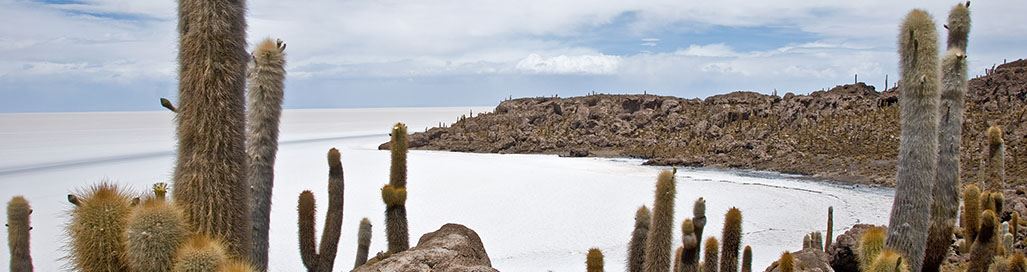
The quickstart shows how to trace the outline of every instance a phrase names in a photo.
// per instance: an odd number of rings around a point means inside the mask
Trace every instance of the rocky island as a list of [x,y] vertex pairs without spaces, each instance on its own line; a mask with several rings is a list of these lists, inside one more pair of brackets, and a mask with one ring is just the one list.
[[[788,93],[781,96],[747,92],[736,92],[699,99],[687,99],[668,96],[599,94],[568,98],[548,97],[522,98],[503,101],[491,112],[461,118],[450,125],[413,133],[410,137],[410,148],[462,152],[559,154],[565,156],[633,157],[647,159],[645,164],[737,168],[775,171],[861,184],[893,186],[899,138],[897,87],[880,92],[873,86],[859,82],[803,95]],[[1027,178],[1027,165],[1021,161],[1027,158],[1025,114],[1027,107],[1027,60],[1019,60],[998,66],[969,81],[969,90],[966,99],[961,158],[963,181],[975,181],[979,175],[986,145],[985,130],[993,124],[1004,127],[1007,149],[1007,182],[1021,185]],[[378,149],[388,149],[389,143],[384,143]]]

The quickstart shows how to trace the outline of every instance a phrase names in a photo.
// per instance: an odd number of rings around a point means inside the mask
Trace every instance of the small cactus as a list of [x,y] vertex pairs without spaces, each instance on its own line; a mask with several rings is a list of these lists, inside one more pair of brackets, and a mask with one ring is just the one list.
[[827,223],[826,238],[824,246],[824,250],[826,251],[830,249],[833,239],[833,206],[829,206],[828,210]]
[[991,127],[986,131],[988,143],[986,168],[985,166],[986,175],[985,179],[986,183],[986,190],[995,192],[999,192],[1003,189],[1005,181],[1005,144],[1003,138],[1003,133],[1002,128],[996,125]]
[[390,177],[389,183],[382,188],[382,193],[383,201],[386,205],[386,239],[388,243],[388,253],[398,253],[409,249],[409,232],[405,204],[407,192],[406,190],[407,180],[407,155],[408,149],[407,126],[402,123],[398,123],[392,128],[391,135],[390,148],[391,154]]
[[739,267],[739,257],[742,234],[742,214],[740,210],[732,207],[725,215],[724,225],[722,235],[722,245],[720,257],[720,272],[737,272]]
[[1025,262],[1025,257],[1023,253],[1017,252],[1010,258],[1009,271],[1012,272],[1023,272],[1027,271],[1027,262]]
[[372,226],[370,222],[367,218],[363,218],[360,223],[358,234],[358,245],[354,269],[362,265],[367,262],[369,251],[369,247],[371,243],[372,233]]
[[123,271],[129,269],[122,257],[125,247],[124,231],[129,213],[136,200],[131,199],[124,191],[115,185],[106,182],[102,182],[76,195],[72,194],[68,196],[69,202],[76,205],[71,212],[71,223],[67,226],[66,230],[70,238],[70,259],[74,270],[86,272],[99,271]]
[[125,260],[132,271],[149,271],[158,272],[171,271],[175,253],[187,237],[188,232],[184,217],[179,208],[162,200],[154,199],[148,199],[130,213],[125,228]]
[[686,219],[682,224],[682,238],[681,269],[676,271],[687,272],[699,272],[699,239],[695,236],[695,232],[693,221],[690,219]]
[[1020,214],[1015,211],[1011,213],[1011,217],[1010,221],[1009,232],[1014,235],[1014,239],[1018,238],[1019,227],[1020,223]]
[[719,245],[718,240],[714,237],[709,237],[704,244],[704,252],[702,272],[717,272],[718,270],[719,258],[718,253],[719,249]]
[[891,249],[883,249],[875,259],[869,270],[865,270],[865,272],[910,272],[908,264],[899,252]]
[[649,209],[643,205],[636,212],[634,229],[629,244],[628,249],[627,270],[630,272],[639,272],[644,271],[643,263],[645,256],[645,245],[648,232],[650,228],[651,218]]
[[600,249],[596,248],[592,248],[588,250],[586,261],[587,272],[604,272],[604,264],[603,255]]
[[15,196],[8,202],[7,209],[7,218],[8,242],[10,253],[10,258],[9,269],[13,272],[29,272],[33,271],[33,265],[30,250],[30,231],[32,228],[30,224],[30,215],[32,211],[31,207],[26,199],[21,196]]
[[752,250],[750,246],[746,245],[743,251],[742,258],[742,263],[741,272],[752,272]]
[[706,211],[706,204],[705,199],[701,197],[696,199],[693,205],[693,218],[692,218],[695,231],[695,236],[700,240],[703,236],[703,231],[705,226],[707,222]]
[[978,233],[980,224],[979,217],[982,211],[980,198],[981,194],[979,187],[973,184],[969,184],[964,187],[963,194],[963,211],[961,212],[960,225],[963,231],[964,244],[965,248],[962,250],[964,253],[969,251],[969,246],[972,245]]
[[221,242],[204,235],[194,235],[187,239],[187,240],[177,252],[172,271],[177,272],[202,272],[219,271],[228,261],[228,257],[225,249]]
[[884,245],[886,238],[886,231],[884,228],[876,227],[865,230],[860,239],[857,247],[857,251],[856,253],[860,268],[860,271],[869,271],[874,262],[882,250],[884,250]]
[[671,267],[671,255],[673,234],[672,233],[674,224],[673,218],[674,214],[675,186],[675,179],[674,175],[671,171],[665,170],[659,174],[656,184],[655,197],[654,205],[652,211],[652,222],[646,239],[645,250],[644,267],[646,272],[667,272]]
[[778,265],[780,272],[794,272],[795,270],[794,264],[795,260],[791,253],[786,251],[780,257],[778,261]]
[[998,246],[998,222],[995,213],[990,210],[985,210],[980,217],[980,226],[978,235],[971,247],[970,254],[970,260],[967,272],[987,272],[997,252]]
[[312,191],[304,191],[300,194],[298,206],[299,218],[298,222],[301,258],[308,271],[328,272],[333,270],[338,244],[341,232],[344,198],[344,184],[343,171],[340,159],[341,155],[337,149],[333,148],[328,151],[329,179],[328,183],[329,199],[328,209],[319,247],[315,251],[314,246],[316,238],[315,229],[316,205]]

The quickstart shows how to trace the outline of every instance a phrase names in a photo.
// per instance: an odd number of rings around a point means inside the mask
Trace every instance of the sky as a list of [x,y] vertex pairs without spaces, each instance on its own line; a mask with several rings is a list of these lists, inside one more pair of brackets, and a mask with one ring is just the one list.
[[[935,16],[942,42],[946,32],[941,28],[954,1],[810,1],[570,0],[248,0],[248,41],[251,47],[265,37],[282,38],[288,45],[285,108],[421,107],[426,106],[494,106],[507,97],[544,96],[575,96],[590,93],[647,93],[693,98],[743,90],[771,93],[807,93],[859,80],[882,88],[887,74],[893,84],[897,75],[896,35],[901,18],[912,8],[923,8]],[[177,2],[170,0],[0,0],[0,112],[135,111],[160,110],[159,97],[177,97]],[[990,0],[971,3],[973,24],[967,53],[972,76],[995,64],[1026,57],[1027,5],[1021,0]]]

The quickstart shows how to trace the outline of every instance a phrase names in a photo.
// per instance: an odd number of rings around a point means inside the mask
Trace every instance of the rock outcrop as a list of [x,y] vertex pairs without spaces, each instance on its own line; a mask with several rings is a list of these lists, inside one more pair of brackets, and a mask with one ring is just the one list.
[[[834,272],[829,262],[829,255],[823,251],[811,248],[803,249],[803,250],[791,253],[795,261],[794,264],[794,271],[799,272]],[[765,272],[781,272],[781,270],[778,266],[778,262],[775,262],[765,269]]]
[[462,225],[456,224],[446,224],[436,231],[423,235],[419,240],[416,246],[405,251],[384,258],[376,257],[353,271],[358,272],[389,272],[394,271],[417,272],[495,272],[499,271],[491,267],[491,262],[479,237],[476,232]]
[[830,266],[837,272],[859,272],[859,267],[858,258],[856,255],[858,244],[863,232],[875,226],[868,224],[857,224],[837,237],[827,252],[830,257]]
[[[432,128],[409,136],[411,148],[468,152],[557,154],[567,156],[614,156],[646,158],[647,164],[746,168],[784,172],[858,183],[893,185],[898,145],[898,99],[896,88],[882,92],[862,82],[802,95],[788,93],[781,96],[747,92],[737,92],[709,97],[703,100],[651,95],[594,95],[566,98],[525,98],[503,101],[491,112],[461,119],[449,126]],[[1027,133],[1027,60],[1002,65],[969,82],[962,154],[963,181],[973,181],[978,175],[982,156],[984,131],[992,124],[1003,125],[1006,131],[1008,183],[1027,182],[1027,149],[1024,145]],[[387,143],[378,148],[388,149]]]

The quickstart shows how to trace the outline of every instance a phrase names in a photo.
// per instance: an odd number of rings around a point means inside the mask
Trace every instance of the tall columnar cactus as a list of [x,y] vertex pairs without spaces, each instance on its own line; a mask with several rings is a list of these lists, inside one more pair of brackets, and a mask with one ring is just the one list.
[[778,261],[778,265],[780,272],[794,272],[795,270],[794,264],[795,260],[791,253],[786,251],[780,257]]
[[942,85],[941,104],[939,109],[940,121],[938,137],[938,145],[939,149],[936,179],[933,189],[933,202],[931,208],[931,221],[923,269],[928,272],[938,271],[947,254],[952,243],[952,234],[958,210],[960,175],[960,150],[962,134],[964,97],[967,89],[967,67],[964,54],[958,49],[950,49],[942,60]]
[[741,272],[752,272],[752,250],[750,246],[748,245],[747,244],[743,251],[742,258],[742,263]]
[[177,252],[172,271],[177,272],[203,272],[218,271],[229,262],[226,250],[221,242],[205,235],[194,235],[189,237]]
[[833,241],[833,206],[830,206],[828,210],[827,223],[826,238],[824,246],[825,251],[829,250]]
[[600,249],[596,248],[592,248],[588,250],[586,261],[587,272],[604,272],[604,264],[603,255]]
[[899,43],[899,53],[901,61],[900,122],[901,128],[896,190],[888,227],[889,233],[886,244],[907,256],[912,271],[920,271],[923,263],[928,233],[933,182],[936,177],[937,161],[938,129],[939,80],[937,36],[933,19],[926,11],[915,9],[907,15],[900,30]]
[[963,210],[961,213],[960,223],[963,233],[964,242],[962,250],[964,253],[968,252],[970,245],[972,245],[978,233],[980,224],[979,217],[982,211],[980,198],[981,194],[980,189],[975,184],[967,184],[963,190]]
[[132,271],[171,271],[175,253],[187,237],[188,232],[184,217],[179,208],[162,200],[154,199],[148,199],[139,207],[133,210],[128,217],[125,232],[126,247],[124,256],[127,264]]
[[990,265],[996,255],[998,244],[998,237],[997,233],[998,223],[997,218],[995,213],[989,210],[985,210],[980,217],[981,222],[979,232],[970,250],[970,261],[966,272],[987,272]]
[[678,272],[682,271],[682,266],[683,250],[684,250],[683,246],[678,246],[673,256],[674,256],[673,264],[672,269],[671,271],[676,272]]
[[711,236],[706,239],[704,246],[703,252],[704,254],[703,259],[703,263],[702,272],[718,272],[719,256],[718,254],[719,250],[719,243],[716,238]]
[[1002,193],[998,192],[984,191],[981,195],[980,205],[983,210],[990,210],[998,214],[1003,214],[1004,196]]
[[902,256],[900,252],[890,249],[884,249],[878,255],[868,270],[864,270],[864,272],[909,272],[908,262]]
[[644,270],[647,272],[667,272],[671,267],[671,256],[674,220],[674,204],[676,192],[675,176],[672,171],[664,170],[659,175],[656,183],[655,198],[654,205],[652,211],[652,222],[646,240],[645,247]]
[[6,226],[8,230],[8,242],[10,253],[10,260],[9,269],[13,272],[29,272],[33,271],[33,266],[30,251],[30,231],[32,228],[30,224],[30,215],[32,211],[31,207],[26,199],[21,196],[15,196],[8,202],[7,209],[7,222]]
[[173,194],[177,205],[182,206],[189,225],[196,231],[224,241],[230,256],[249,258],[251,250],[250,190],[245,171],[246,156],[245,147],[245,76],[249,55],[246,50],[245,0],[179,0],[178,10],[179,52],[179,71],[177,122],[178,153],[174,174]]
[[1003,138],[1003,133],[1001,127],[994,125],[987,130],[988,147],[987,152],[987,164],[985,168],[986,174],[985,180],[986,184],[986,191],[999,192],[1003,189],[1005,178],[1005,164],[1004,160],[1005,154],[1005,146]]
[[682,251],[681,255],[682,261],[680,272],[699,272],[699,238],[696,236],[693,219],[685,219],[682,224]]
[[969,7],[971,2],[967,1],[956,5],[950,10],[945,27],[948,31],[947,49],[958,49],[964,52],[967,50],[968,38],[968,34],[970,30],[971,23]]
[[1015,240],[1018,236],[1020,221],[1020,217],[1019,212],[1015,211],[1011,213],[1011,217],[1009,221],[1010,223],[1010,227],[1009,231],[1014,237]]
[[732,207],[725,215],[724,225],[722,235],[722,250],[720,258],[720,272],[737,272],[739,268],[739,254],[741,249],[742,223],[742,215],[739,209]]
[[101,182],[76,195],[68,194],[68,201],[75,205],[71,212],[71,222],[67,226],[66,230],[69,237],[70,259],[74,270],[86,272],[97,271],[124,271],[129,268],[122,257],[125,247],[125,241],[124,232],[128,216],[132,209],[134,201],[121,188],[106,182]]
[[363,218],[360,223],[358,234],[358,244],[355,262],[354,269],[362,265],[367,262],[369,251],[369,247],[371,243],[372,233],[372,226],[370,222],[367,218]]
[[319,247],[315,250],[314,246],[316,238],[315,230],[316,204],[312,191],[305,191],[300,194],[298,206],[299,218],[298,222],[301,256],[305,267],[310,271],[324,272],[332,271],[337,251],[338,243],[341,233],[344,198],[344,186],[343,171],[340,159],[341,155],[337,149],[333,148],[328,151],[329,179],[328,183],[329,199],[328,209]]
[[704,228],[707,222],[706,211],[706,204],[705,199],[701,197],[694,201],[693,208],[693,218],[692,218],[695,231],[695,236],[701,240],[702,238]]
[[284,50],[286,46],[281,40],[274,41],[269,38],[260,42],[253,53],[247,77],[248,97],[246,143],[248,182],[253,191],[251,200],[252,240],[252,253],[250,258],[257,270],[267,270],[269,240],[268,242],[272,193],[274,182],[274,167],[278,145],[279,123],[284,96],[285,60]]
[[651,221],[650,211],[647,207],[643,205],[636,210],[634,229],[629,244],[628,249],[627,270],[630,272],[640,272],[645,270],[643,266],[645,255],[645,246],[650,226]]
[[856,253],[858,262],[860,267],[860,271],[869,271],[874,262],[877,258],[879,254],[884,248],[886,237],[886,230],[879,227],[874,227],[865,231],[860,238],[857,248],[857,252]]
[[391,137],[391,154],[390,177],[389,184],[385,185],[381,190],[383,199],[386,205],[386,235],[389,253],[398,253],[409,249],[409,235],[405,204],[407,192],[406,186],[407,182],[407,155],[408,149],[407,126],[402,123],[398,123],[392,128]]

